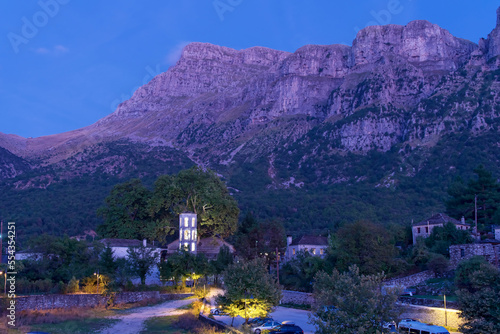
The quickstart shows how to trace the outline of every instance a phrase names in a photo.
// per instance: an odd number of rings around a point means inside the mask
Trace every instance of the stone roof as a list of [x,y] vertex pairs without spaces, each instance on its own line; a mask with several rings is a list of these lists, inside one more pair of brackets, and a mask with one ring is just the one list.
[[438,225],[443,225],[449,222],[450,222],[456,225],[461,225],[463,224],[459,221],[443,213],[438,213],[429,218],[417,223],[414,223],[413,226],[417,226]]
[[113,247],[138,247],[142,246],[143,242],[139,240],[129,239],[120,239],[106,238],[108,239],[104,239],[98,240],[106,246]]
[[311,245],[324,246],[328,246],[328,238],[326,237],[318,236],[306,235],[304,236],[303,236],[299,239],[294,240],[290,245],[290,246],[303,245]]

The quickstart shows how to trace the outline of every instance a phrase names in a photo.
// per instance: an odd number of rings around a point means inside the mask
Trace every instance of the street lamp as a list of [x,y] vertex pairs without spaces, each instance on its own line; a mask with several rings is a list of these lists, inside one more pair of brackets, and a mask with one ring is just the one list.
[[98,273],[94,272],[95,277],[96,275],[97,285],[97,294],[99,294],[99,278],[100,274],[99,276],[99,271],[96,272]]

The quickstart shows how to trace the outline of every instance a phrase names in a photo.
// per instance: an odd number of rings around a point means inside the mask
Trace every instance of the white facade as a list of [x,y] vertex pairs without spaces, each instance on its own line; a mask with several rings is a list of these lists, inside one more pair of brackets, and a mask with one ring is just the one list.
[[182,213],[179,217],[179,250],[186,250],[193,253],[197,253],[197,243],[198,239],[197,228],[197,215],[194,213]]

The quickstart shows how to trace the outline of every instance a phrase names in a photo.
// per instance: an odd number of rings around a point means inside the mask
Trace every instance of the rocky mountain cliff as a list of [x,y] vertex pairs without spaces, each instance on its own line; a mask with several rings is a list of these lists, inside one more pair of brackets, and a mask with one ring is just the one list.
[[[399,176],[414,178],[431,166],[429,157],[441,150],[452,156],[462,152],[452,151],[465,141],[456,139],[465,136],[481,148],[487,138],[489,147],[499,147],[498,127],[500,120],[499,94],[500,12],[496,12],[499,18],[495,29],[477,44],[453,36],[447,31],[427,21],[413,21],[406,25],[371,26],[360,31],[351,45],[307,45],[291,53],[259,47],[239,50],[203,43],[193,43],[186,46],[177,64],[136,91],[132,98],[120,104],[115,112],[91,126],[64,134],[28,139],[0,133],[0,177],[6,186],[17,189],[46,188],[53,183],[79,176],[97,174],[124,177],[155,174],[189,165],[189,160],[212,168],[225,175],[235,192],[249,192],[339,184],[353,184],[369,180],[372,187],[394,187]],[[500,167],[493,151],[474,161],[487,163],[494,171]],[[375,174],[371,165],[374,154],[387,160]],[[451,175],[460,167],[456,161],[450,161],[442,169]],[[152,171],[136,161],[157,161],[159,167]],[[258,186],[248,188],[243,181],[253,177]],[[365,170],[354,171],[356,166],[366,166]]]

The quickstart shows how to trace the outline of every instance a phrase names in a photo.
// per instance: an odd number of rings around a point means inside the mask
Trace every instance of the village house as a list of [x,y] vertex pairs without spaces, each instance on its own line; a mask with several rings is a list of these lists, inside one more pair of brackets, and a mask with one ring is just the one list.
[[291,236],[287,236],[287,247],[285,257],[285,261],[288,261],[294,258],[300,251],[307,252],[311,255],[318,256],[322,258],[325,256],[328,245],[328,237],[306,235],[294,241]]
[[453,223],[457,229],[464,230],[468,230],[470,227],[470,225],[466,224],[464,219],[462,216],[461,222],[447,215],[442,213],[438,213],[429,218],[419,222],[412,225],[413,244],[416,244],[418,236],[419,237],[425,238],[429,237],[433,229],[438,226],[441,227],[448,223]]

